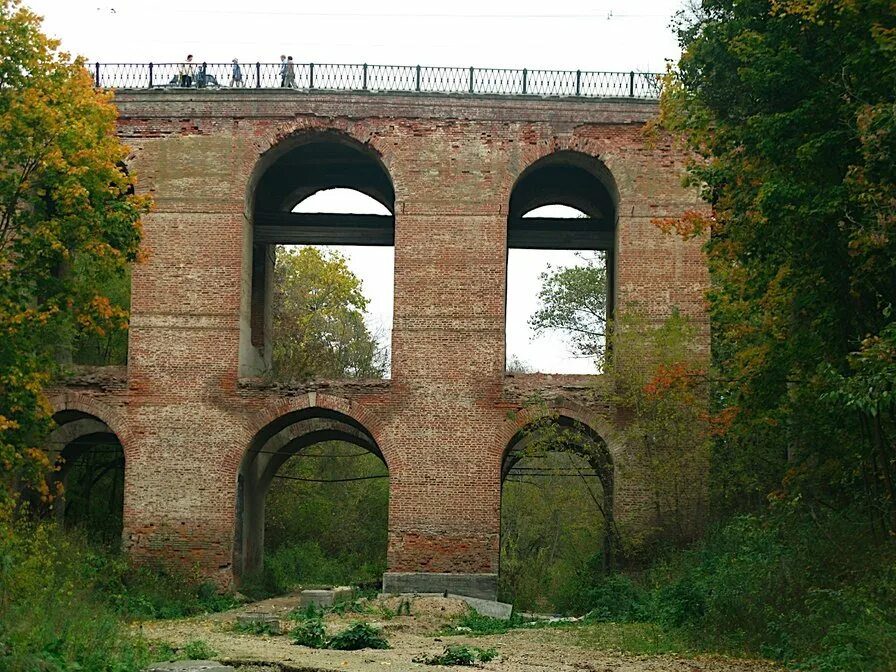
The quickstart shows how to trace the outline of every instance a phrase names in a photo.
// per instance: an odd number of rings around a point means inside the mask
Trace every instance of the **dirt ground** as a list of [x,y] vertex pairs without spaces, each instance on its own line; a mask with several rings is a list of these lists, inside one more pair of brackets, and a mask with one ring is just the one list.
[[479,669],[515,672],[780,672],[780,668],[763,661],[738,660],[721,657],[689,657],[673,655],[638,656],[583,644],[581,626],[566,628],[517,629],[504,634],[488,636],[442,635],[436,634],[468,609],[461,600],[428,596],[410,597],[410,616],[396,616],[402,597],[382,597],[367,603],[366,613],[328,614],[326,620],[328,632],[333,633],[360,619],[382,627],[393,648],[386,650],[337,651],[312,649],[292,644],[288,635],[256,635],[237,632],[232,629],[239,614],[274,614],[287,625],[286,615],[298,605],[298,596],[288,596],[258,602],[223,613],[178,620],[145,622],[134,626],[149,640],[164,642],[177,647],[194,640],[204,640],[217,654],[216,659],[233,665],[242,672],[318,672],[340,670],[355,672],[422,670],[445,670],[449,668],[411,662],[415,657],[441,653],[447,644],[467,644],[481,648],[496,648],[501,656]]

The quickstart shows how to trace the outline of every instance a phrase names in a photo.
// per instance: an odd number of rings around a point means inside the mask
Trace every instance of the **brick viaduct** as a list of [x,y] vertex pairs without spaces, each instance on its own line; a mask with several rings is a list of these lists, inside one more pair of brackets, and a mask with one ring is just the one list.
[[[619,471],[630,456],[608,426],[597,426],[584,403],[591,377],[554,375],[505,375],[505,284],[507,246],[564,247],[545,230],[518,231],[512,227],[522,213],[545,203],[568,203],[591,215],[594,230],[568,234],[611,253],[615,306],[635,301],[657,319],[676,306],[706,327],[703,297],[708,275],[699,244],[664,235],[650,222],[653,217],[678,215],[697,204],[697,194],[680,186],[684,159],[665,137],[645,141],[643,126],[658,110],[652,101],[448,95],[302,92],[252,89],[235,91],[146,90],[118,92],[119,135],[133,149],[129,165],[157,205],[144,220],[145,261],[134,268],[128,366],[74,379],[50,393],[59,426],[51,440],[62,446],[80,436],[115,434],[126,453],[123,546],[135,558],[194,564],[224,586],[261,563],[265,487],[284,458],[317,441],[338,437],[380,454],[390,473],[387,589],[449,590],[494,597],[498,570],[502,466],[527,422],[543,411],[520,409],[529,394],[540,393],[560,420],[587,426],[605,441],[612,484],[607,491],[622,525],[645,515],[644,486]],[[258,374],[269,354],[265,297],[270,293],[270,242],[290,242],[288,214],[294,204],[319,188],[351,186],[383,202],[395,216],[343,239],[395,245],[394,322],[390,381],[315,381],[294,385],[268,383]],[[340,240],[339,227],[312,222],[326,243]]]

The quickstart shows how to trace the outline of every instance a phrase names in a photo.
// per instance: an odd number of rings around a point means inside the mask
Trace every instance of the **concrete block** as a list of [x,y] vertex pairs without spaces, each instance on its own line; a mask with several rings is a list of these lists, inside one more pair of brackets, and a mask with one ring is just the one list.
[[193,661],[183,661],[156,663],[146,668],[144,672],[234,672],[235,668],[214,661],[202,660],[195,660]]
[[448,597],[460,599],[464,601],[479,614],[488,617],[506,620],[510,618],[514,607],[510,604],[492,600],[488,600],[461,595],[455,595],[449,593]]
[[447,573],[404,573],[388,572],[383,575],[383,593],[448,593],[460,596],[466,596],[492,601],[496,599],[497,591],[497,574]]
[[343,586],[330,589],[302,590],[300,594],[300,606],[305,607],[312,605],[325,608],[330,607],[343,602],[349,602],[353,599],[354,593],[353,588],[346,586]]

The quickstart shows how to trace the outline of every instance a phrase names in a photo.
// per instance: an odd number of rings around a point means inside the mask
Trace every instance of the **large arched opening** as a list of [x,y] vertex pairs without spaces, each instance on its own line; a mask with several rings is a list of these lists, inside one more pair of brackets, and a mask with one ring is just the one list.
[[558,151],[541,158],[523,171],[511,190],[507,220],[506,368],[508,372],[579,373],[599,373],[605,346],[605,325],[613,310],[618,192],[612,174],[598,158],[576,151]]
[[[241,327],[240,370],[243,375],[275,374],[278,378],[305,378],[382,377],[388,375],[392,311],[394,252],[394,185],[381,159],[371,147],[339,132],[300,133],[283,140],[261,157],[250,180],[246,212],[251,224],[246,230]],[[329,315],[339,313],[335,318],[303,320],[307,316]],[[294,357],[297,352],[315,353],[313,358]]]
[[117,435],[104,421],[93,415],[82,411],[64,410],[52,416],[58,425],[45,442],[48,454],[57,467],[50,477],[50,492],[59,492],[51,505],[58,522],[68,529],[79,528],[92,541],[115,547],[120,545],[122,536],[125,464],[124,449]]
[[[265,425],[255,436],[241,463],[237,484],[237,503],[234,557],[234,573],[238,582],[267,583],[274,590],[290,580],[297,584],[377,581],[385,569],[388,528],[388,465],[372,434],[357,420],[343,413],[322,407],[311,407],[288,413]],[[277,576],[265,571],[265,556],[274,553],[278,556]]]
[[555,611],[569,607],[570,589],[579,584],[584,572],[605,572],[613,566],[618,543],[614,514],[614,466],[606,441],[584,422],[562,414],[548,414],[524,426],[511,439],[504,454],[501,470],[501,541],[499,571],[499,598],[525,610]]

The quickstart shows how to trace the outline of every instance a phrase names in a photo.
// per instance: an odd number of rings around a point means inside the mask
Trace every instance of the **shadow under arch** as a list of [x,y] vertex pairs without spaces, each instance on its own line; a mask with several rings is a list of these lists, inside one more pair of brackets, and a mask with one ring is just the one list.
[[[247,233],[244,240],[244,267],[251,270],[250,276],[244,280],[241,313],[240,375],[255,375],[271,368],[271,351],[273,272],[276,245],[340,245],[395,246],[395,192],[391,176],[379,153],[367,144],[336,130],[299,131],[280,140],[258,159],[247,184],[246,203]],[[314,194],[332,189],[349,189],[365,194],[385,207],[389,214],[377,214],[292,212],[296,205]]]
[[614,514],[614,462],[606,440],[587,423],[560,409],[527,420],[509,440],[501,459],[500,474],[502,486],[515,465],[525,457],[547,452],[568,453],[583,458],[596,475],[601,486],[601,497],[595,500],[604,522],[604,533],[602,553],[604,569],[609,570],[615,567],[620,541]]
[[81,526],[92,539],[115,545],[120,544],[123,530],[124,486],[126,461],[124,447],[119,437],[109,424],[92,413],[68,408],[57,412],[52,416],[57,426],[46,439],[45,448],[56,469],[47,479],[51,493],[62,485],[62,491],[53,502],[52,511],[59,523],[67,527]]
[[363,424],[346,413],[319,406],[311,406],[287,412],[270,421],[257,431],[244,455],[238,470],[233,568],[237,584],[245,577],[258,574],[264,566],[264,531],[266,498],[272,482],[278,471],[289,458],[312,446],[329,441],[338,441],[356,446],[376,456],[388,470],[388,463],[373,435]]

